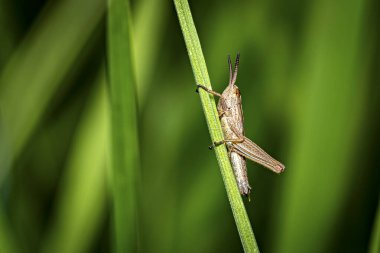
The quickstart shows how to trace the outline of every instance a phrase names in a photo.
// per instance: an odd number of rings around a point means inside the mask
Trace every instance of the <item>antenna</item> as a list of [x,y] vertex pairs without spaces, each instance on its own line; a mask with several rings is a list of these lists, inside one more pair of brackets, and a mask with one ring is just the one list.
[[240,53],[238,53],[236,57],[235,66],[233,76],[231,81],[230,79],[230,84],[233,84],[231,85],[235,84],[237,76],[237,74],[239,63]]
[[228,59],[229,71],[229,84],[233,83],[232,82],[233,75],[232,71],[232,67],[230,55],[228,55]]

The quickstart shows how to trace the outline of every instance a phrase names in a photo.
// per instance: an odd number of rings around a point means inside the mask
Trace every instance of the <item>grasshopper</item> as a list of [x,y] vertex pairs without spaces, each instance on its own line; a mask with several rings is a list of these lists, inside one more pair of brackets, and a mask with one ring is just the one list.
[[246,158],[247,158],[262,165],[276,173],[284,172],[285,166],[273,158],[257,145],[244,135],[244,128],[243,124],[244,120],[243,116],[241,94],[239,89],[235,84],[236,81],[240,54],[237,54],[234,70],[233,72],[230,56],[228,56],[229,74],[229,84],[222,94],[216,92],[200,84],[197,85],[197,91],[198,93],[200,88],[207,92],[220,98],[217,107],[218,112],[225,140],[215,142],[208,148],[212,149],[219,145],[226,144],[230,160],[232,165],[239,189],[240,193],[245,196],[249,195],[251,188],[248,181],[246,163]]

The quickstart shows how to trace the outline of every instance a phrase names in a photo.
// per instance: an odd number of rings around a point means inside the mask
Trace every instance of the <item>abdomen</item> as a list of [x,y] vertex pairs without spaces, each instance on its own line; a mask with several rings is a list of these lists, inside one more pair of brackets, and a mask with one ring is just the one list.
[[248,181],[246,162],[245,158],[236,153],[232,151],[231,153],[230,151],[230,158],[231,164],[233,168],[235,176],[238,186],[239,190],[242,195],[249,195],[251,188]]

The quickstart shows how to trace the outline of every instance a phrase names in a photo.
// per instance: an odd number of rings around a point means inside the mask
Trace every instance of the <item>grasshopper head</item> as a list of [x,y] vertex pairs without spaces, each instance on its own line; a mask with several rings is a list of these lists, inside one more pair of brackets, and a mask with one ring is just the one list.
[[231,86],[231,84],[223,91],[222,97],[223,97],[224,107],[226,110],[231,109],[237,106],[241,107],[241,96],[239,88],[236,85],[232,84]]

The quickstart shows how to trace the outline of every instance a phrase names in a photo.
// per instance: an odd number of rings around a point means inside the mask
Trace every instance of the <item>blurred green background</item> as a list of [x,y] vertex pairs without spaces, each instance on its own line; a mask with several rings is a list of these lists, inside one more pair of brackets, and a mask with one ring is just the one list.
[[[379,129],[380,87],[379,82],[380,36],[378,28],[380,4],[374,0],[331,1],[325,0],[301,1],[295,0],[211,1],[189,1],[214,89],[222,92],[228,81],[227,54],[242,53],[237,83],[242,92],[246,135],[287,166],[282,175],[275,175],[257,164],[248,162],[249,178],[253,189],[250,202],[246,201],[246,206],[260,250],[264,252],[368,252],[378,204],[380,179],[379,144]],[[113,229],[111,222],[112,207],[108,165],[109,147],[109,111],[105,30],[106,1],[98,0],[67,0],[51,1],[0,0],[0,252],[111,252]],[[141,168],[139,211],[140,249],[144,252],[242,252],[241,246],[214,153],[207,150],[210,139],[175,10],[172,1],[143,0],[132,1],[133,47],[136,74]]]

